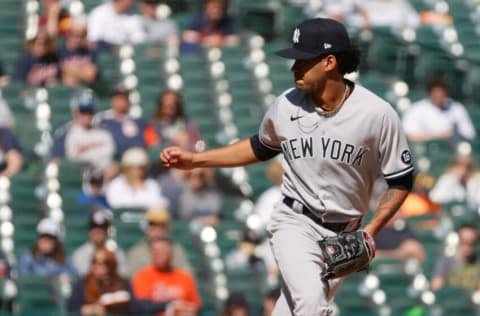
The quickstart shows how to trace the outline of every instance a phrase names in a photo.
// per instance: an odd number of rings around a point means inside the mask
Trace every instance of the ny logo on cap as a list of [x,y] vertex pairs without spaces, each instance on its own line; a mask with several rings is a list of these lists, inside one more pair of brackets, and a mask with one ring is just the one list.
[[292,40],[294,44],[295,43],[299,43],[300,31],[297,27],[294,31]]
[[324,48],[324,49],[328,49],[332,47],[333,46],[329,43],[325,43],[323,44]]

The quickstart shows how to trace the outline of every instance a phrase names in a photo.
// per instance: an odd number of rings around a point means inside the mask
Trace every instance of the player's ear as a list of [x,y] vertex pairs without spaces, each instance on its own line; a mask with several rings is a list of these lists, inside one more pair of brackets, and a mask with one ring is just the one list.
[[335,70],[337,66],[337,61],[335,56],[333,55],[329,55],[325,58],[324,59],[324,70],[327,72]]

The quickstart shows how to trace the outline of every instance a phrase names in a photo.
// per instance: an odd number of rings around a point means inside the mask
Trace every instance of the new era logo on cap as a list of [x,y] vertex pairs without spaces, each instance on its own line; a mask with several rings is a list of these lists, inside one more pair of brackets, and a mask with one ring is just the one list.
[[310,59],[318,57],[325,54],[329,54],[349,50],[351,47],[350,39],[344,25],[332,19],[322,18],[316,18],[312,19],[308,19],[301,23],[294,29],[292,39],[293,47],[282,50],[276,53],[280,56],[287,58],[300,60],[303,59]]
[[294,31],[292,40],[294,44],[299,43],[300,33],[300,31],[297,27]]

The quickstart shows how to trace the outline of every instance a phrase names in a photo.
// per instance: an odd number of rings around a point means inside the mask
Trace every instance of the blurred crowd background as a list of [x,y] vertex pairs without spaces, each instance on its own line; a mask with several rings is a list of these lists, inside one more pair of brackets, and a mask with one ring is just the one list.
[[[290,62],[275,56],[273,52],[290,44],[293,27],[308,17],[330,17],[344,22],[363,55],[360,71],[347,77],[385,98],[398,112],[412,148],[417,174],[414,190],[397,215],[377,237],[377,258],[368,271],[347,277],[335,300],[335,315],[480,315],[480,262],[479,255],[480,174],[477,168],[480,152],[480,0],[168,0],[0,0],[0,315],[202,315],[269,316],[282,284],[266,237],[265,226],[281,194],[282,170],[280,159],[244,168],[224,169],[164,170],[157,157],[165,146],[180,145],[200,152],[255,134],[263,114],[278,94],[293,85]],[[373,190],[372,210],[386,186],[381,177]]]

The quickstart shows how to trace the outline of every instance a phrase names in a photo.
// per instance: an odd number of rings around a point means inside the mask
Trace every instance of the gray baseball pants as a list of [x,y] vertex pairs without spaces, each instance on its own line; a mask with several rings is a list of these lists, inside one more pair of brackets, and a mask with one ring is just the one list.
[[337,234],[315,223],[310,218],[296,212],[280,201],[277,205],[267,229],[270,237],[270,243],[284,283],[281,296],[276,303],[272,316],[331,316],[332,310],[329,304],[342,282],[342,279],[337,279],[326,282],[321,279],[321,272],[325,265],[318,242],[325,237]]

